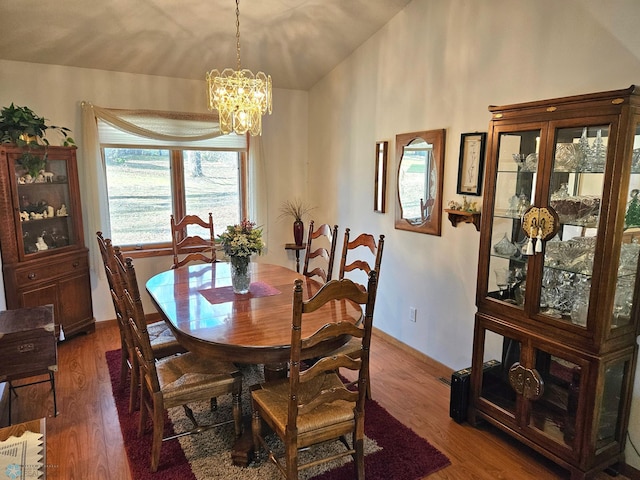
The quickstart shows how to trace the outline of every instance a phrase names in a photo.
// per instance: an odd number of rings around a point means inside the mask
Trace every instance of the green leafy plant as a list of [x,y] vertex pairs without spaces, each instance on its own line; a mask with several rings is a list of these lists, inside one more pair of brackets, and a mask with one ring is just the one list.
[[23,153],[19,160],[20,165],[29,173],[34,180],[37,177],[40,171],[45,169],[47,155],[39,156],[28,151]]
[[58,132],[62,137],[62,142],[63,146],[70,146],[75,145],[74,139],[69,136],[71,130],[67,128],[53,125],[47,125],[45,118],[39,116],[28,107],[24,107],[16,106],[12,103],[9,107],[3,107],[0,113],[0,141],[3,143],[14,143],[21,147],[38,147],[44,145],[49,145],[49,141],[45,136],[47,130]]
[[291,217],[296,221],[302,221],[302,217],[311,211],[316,207],[310,207],[303,202],[302,200],[298,199],[288,200],[283,203],[280,208],[280,214],[278,218]]

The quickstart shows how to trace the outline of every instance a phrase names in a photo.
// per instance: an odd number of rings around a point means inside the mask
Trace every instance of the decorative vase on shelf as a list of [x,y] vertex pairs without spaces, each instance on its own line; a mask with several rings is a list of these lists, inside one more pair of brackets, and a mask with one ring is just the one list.
[[303,242],[304,232],[304,223],[300,220],[296,220],[293,224],[293,230],[295,245],[300,246],[302,246]]
[[232,284],[233,292],[237,294],[245,294],[249,292],[250,286],[250,257],[246,256],[230,256],[230,264]]

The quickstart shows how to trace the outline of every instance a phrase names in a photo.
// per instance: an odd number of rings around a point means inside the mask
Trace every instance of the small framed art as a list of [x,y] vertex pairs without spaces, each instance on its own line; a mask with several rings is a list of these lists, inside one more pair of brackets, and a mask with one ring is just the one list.
[[483,171],[484,167],[485,147],[487,133],[482,132],[466,133],[461,135],[460,153],[459,162],[457,193],[460,194],[480,196],[481,192]]
[[387,172],[388,150],[388,141],[376,142],[375,176],[374,185],[374,212],[385,213],[386,209],[386,182]]

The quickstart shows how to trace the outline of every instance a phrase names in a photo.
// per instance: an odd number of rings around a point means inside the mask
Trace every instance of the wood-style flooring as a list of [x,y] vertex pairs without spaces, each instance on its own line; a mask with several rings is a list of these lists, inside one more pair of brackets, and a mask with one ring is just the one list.
[[[59,344],[59,370],[56,376],[59,415],[53,418],[53,402],[48,383],[18,389],[18,397],[13,400],[13,423],[47,416],[47,479],[52,480],[91,480],[96,479],[131,480],[105,359],[105,352],[120,347],[116,322],[99,322],[95,333],[77,336]],[[371,378],[373,397],[393,415],[430,442],[450,458],[451,465],[429,477],[430,480],[492,480],[499,479],[530,480],[568,479],[568,473],[492,427],[475,428],[467,424],[458,424],[449,417],[450,388],[442,379],[450,378],[450,371],[409,353],[384,335],[375,333],[372,342]],[[598,480],[612,479],[603,473],[597,476]]]

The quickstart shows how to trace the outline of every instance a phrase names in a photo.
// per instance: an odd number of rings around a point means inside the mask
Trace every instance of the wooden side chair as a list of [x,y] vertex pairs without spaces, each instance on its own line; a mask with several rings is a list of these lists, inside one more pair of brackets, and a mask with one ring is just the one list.
[[[339,274],[339,279],[345,278],[345,275],[350,273],[359,274],[361,277],[368,276],[372,270],[376,270],[379,280],[380,276],[380,270],[384,245],[384,235],[380,235],[377,244],[374,236],[366,233],[361,234],[353,240],[350,240],[350,229],[346,227],[344,237]],[[356,337],[351,340],[332,353],[339,354],[345,354],[353,358],[359,358],[361,354],[361,344]],[[371,398],[371,381],[367,385],[367,398]],[[364,284],[360,284],[364,290]]]
[[430,198],[426,201],[422,198],[420,198],[420,209],[421,221],[424,222],[428,220],[431,216],[431,211],[435,203],[435,198]]
[[[199,433],[209,429],[234,422],[236,438],[241,435],[241,408],[240,399],[242,387],[242,374],[233,363],[205,358],[191,352],[170,356],[156,361],[151,345],[138,288],[135,270],[131,258],[126,258],[124,263],[118,260],[118,267],[121,275],[125,280],[125,299],[126,309],[140,371],[141,384],[140,395],[140,419],[138,435],[142,435],[150,416],[153,427],[150,471],[156,472],[158,468],[163,437],[165,410],[177,406],[183,406],[186,414],[194,426],[191,430],[179,433],[169,438]],[[187,403],[205,401],[210,401],[213,411],[216,407],[216,397],[230,393],[233,398],[232,403],[233,419],[210,425],[199,425]]]
[[[354,458],[355,478],[364,480],[364,440],[365,394],[369,376],[369,350],[377,284],[377,272],[371,271],[366,290],[348,279],[329,281],[309,301],[303,301],[302,280],[296,280],[293,297],[293,314],[289,378],[264,383],[252,391],[252,431],[256,452],[261,446],[269,453],[269,457],[288,480],[297,480],[300,470],[350,454]],[[309,337],[301,337],[305,314],[313,312],[327,304],[349,300],[362,304],[365,312],[363,321],[358,326],[348,322],[328,323]],[[345,355],[333,355],[322,358],[305,371],[300,372],[301,350],[344,335],[350,335],[361,341],[362,355],[357,360]],[[346,448],[344,452],[304,464],[299,464],[298,453],[299,449],[334,439],[341,441]],[[262,425],[263,420],[285,445],[285,458],[277,458],[262,437]],[[358,380],[350,385],[345,385],[337,373],[339,368],[347,368],[358,372]],[[346,434],[352,434],[351,445],[346,438]]]
[[[309,225],[309,229],[304,264],[303,275],[308,277],[319,276],[325,283],[332,279],[333,264],[335,255],[338,225],[334,225],[332,229],[328,224],[323,224],[314,230],[314,221],[312,220]],[[310,261],[320,256],[327,265],[310,266]],[[316,248],[313,244],[317,244],[323,236],[327,245],[323,245]]]
[[[124,262],[119,246],[113,246],[110,238],[104,238],[102,232],[98,231],[96,235],[108,282],[120,333],[121,347],[120,388],[124,387],[128,373],[130,377],[130,389],[129,412],[133,412],[136,406],[136,401],[138,393],[139,375],[134,347],[124,304],[124,281],[121,277],[117,264],[117,259]],[[156,358],[161,358],[186,351],[185,347],[179,344],[167,325],[162,321],[150,323],[147,327],[152,349]]]
[[[208,222],[195,215],[186,215],[180,221],[176,221],[173,215],[171,215],[171,228],[172,238],[173,260],[172,268],[178,268],[191,262],[198,261],[208,263],[212,263],[216,261],[214,229],[212,213],[208,214]],[[199,227],[207,238],[196,234],[188,234],[189,227],[197,228]]]
[[[381,263],[384,245],[384,235],[380,235],[377,244],[374,236],[366,233],[361,234],[353,240],[350,240],[350,229],[346,227],[344,237],[339,274],[339,279],[343,279],[348,272],[360,271],[367,275],[373,270],[377,271],[379,280]],[[370,258],[368,259],[359,252],[370,250]],[[355,252],[358,252],[357,257]]]

